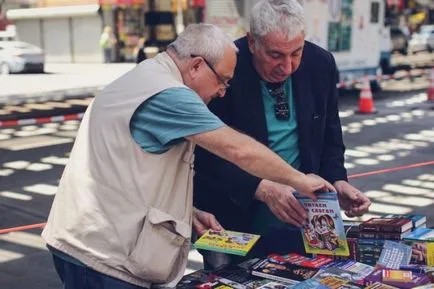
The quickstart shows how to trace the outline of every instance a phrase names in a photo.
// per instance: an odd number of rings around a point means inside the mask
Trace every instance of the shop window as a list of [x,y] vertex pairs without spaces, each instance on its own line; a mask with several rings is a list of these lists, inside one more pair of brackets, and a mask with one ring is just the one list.
[[346,0],[336,1],[329,0],[329,12],[332,16],[329,18],[333,20],[329,22],[328,29],[328,50],[332,52],[348,51],[351,49],[352,29],[353,14],[352,12],[353,0]]

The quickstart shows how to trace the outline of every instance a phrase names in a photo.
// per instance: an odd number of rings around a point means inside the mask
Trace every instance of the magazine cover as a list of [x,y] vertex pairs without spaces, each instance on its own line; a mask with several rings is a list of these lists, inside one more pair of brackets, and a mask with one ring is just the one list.
[[336,192],[328,192],[317,194],[319,200],[315,201],[307,197],[303,197],[297,193],[294,194],[308,212],[308,223],[301,229],[306,253],[330,255],[343,256],[349,256],[349,249],[346,237]]
[[209,230],[204,234],[193,244],[196,249],[202,249],[244,256],[249,252],[260,236],[252,234],[225,230],[218,231]]

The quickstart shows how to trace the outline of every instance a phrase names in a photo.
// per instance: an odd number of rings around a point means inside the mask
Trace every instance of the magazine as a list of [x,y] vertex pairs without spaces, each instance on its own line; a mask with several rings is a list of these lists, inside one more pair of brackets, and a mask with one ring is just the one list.
[[295,284],[301,281],[312,278],[318,271],[318,269],[305,267],[283,262],[275,262],[271,259],[263,259],[253,266],[251,273],[253,275],[272,280],[284,282],[290,284]]
[[237,255],[244,256],[248,253],[260,237],[259,235],[225,230],[218,231],[209,230],[204,234],[193,244],[196,249],[201,249],[214,251]]
[[314,201],[297,193],[294,194],[308,212],[308,223],[301,229],[306,253],[343,256],[350,256],[349,248],[345,233],[344,227],[341,215],[340,208],[336,192],[326,192],[317,194],[318,200]]

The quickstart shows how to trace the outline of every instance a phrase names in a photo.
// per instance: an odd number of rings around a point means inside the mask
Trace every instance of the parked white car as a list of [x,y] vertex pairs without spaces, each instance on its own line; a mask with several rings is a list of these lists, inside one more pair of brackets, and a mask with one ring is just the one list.
[[31,44],[25,42],[15,41],[0,41],[0,74],[4,74],[26,72],[35,72],[42,73],[44,72],[45,56],[43,50]]
[[409,48],[407,49],[413,53],[424,51],[429,51],[429,52],[433,51],[434,47],[434,25],[425,25],[423,26],[422,26],[419,33],[414,33],[411,38],[409,42]]

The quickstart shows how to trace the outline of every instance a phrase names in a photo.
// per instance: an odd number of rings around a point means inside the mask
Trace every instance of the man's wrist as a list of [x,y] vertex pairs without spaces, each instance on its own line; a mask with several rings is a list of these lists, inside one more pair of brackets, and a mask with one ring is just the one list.
[[255,195],[255,199],[259,200],[260,201],[265,202],[266,200],[269,189],[269,185],[271,182],[271,181],[263,179],[259,184],[256,190]]

